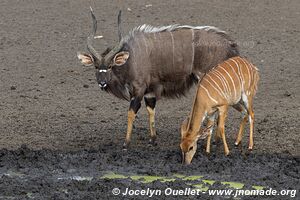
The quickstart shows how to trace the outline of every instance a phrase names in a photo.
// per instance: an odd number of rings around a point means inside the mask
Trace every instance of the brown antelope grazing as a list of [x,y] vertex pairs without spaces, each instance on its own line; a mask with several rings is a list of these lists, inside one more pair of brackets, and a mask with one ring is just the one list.
[[[227,115],[228,107],[232,106],[239,111],[246,113],[240,124],[240,127],[235,144],[238,145],[241,141],[244,127],[249,117],[250,127],[249,150],[252,150],[253,146],[253,134],[254,122],[253,99],[256,92],[259,79],[258,69],[246,59],[241,57],[233,57],[218,65],[205,74],[199,83],[191,113],[189,117],[182,123],[181,130],[181,142],[180,146],[182,151],[183,161],[186,165],[190,163],[197,149],[197,139],[207,137],[206,153],[210,153],[210,143],[214,119],[217,112],[219,113],[218,122],[217,137],[220,133],[224,146],[225,155],[229,155],[229,150],[226,142],[224,126]],[[208,119],[207,129],[201,130],[202,123],[207,117]]]
[[148,25],[139,26],[130,31],[128,35],[123,37],[121,32],[120,24],[121,14],[118,15],[118,24],[119,42],[113,49],[107,49],[104,53],[99,54],[92,44],[96,36],[97,22],[93,11],[91,10],[93,25],[92,33],[87,40],[88,53],[78,53],[78,57],[82,63],[87,66],[94,66],[96,69],[96,75],[97,81],[101,89],[111,93],[117,97],[130,101],[126,139],[124,145],[125,150],[128,147],[131,137],[133,122],[138,111],[141,106],[141,102],[144,96],[145,102],[149,116],[151,143],[154,143],[156,138],[155,121],[155,109],[156,101],[162,97],[178,97],[185,94],[193,84],[198,82],[205,72],[223,61],[235,56],[239,55],[237,45],[229,37],[225,32],[215,27],[207,26],[172,25],[159,27],[155,27]]

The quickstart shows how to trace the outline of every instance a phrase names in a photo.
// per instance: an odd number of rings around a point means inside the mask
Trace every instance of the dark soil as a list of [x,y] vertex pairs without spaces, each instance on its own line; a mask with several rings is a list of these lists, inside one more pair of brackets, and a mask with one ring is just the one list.
[[[123,191],[127,187],[134,189],[149,188],[162,190],[167,187],[183,189],[189,187],[183,179],[166,183],[156,182],[145,184],[127,179],[113,180],[99,179],[105,172],[112,171],[117,173],[168,176],[177,173],[187,175],[202,175],[209,179],[221,181],[234,181],[246,184],[246,188],[257,185],[278,189],[300,189],[300,139],[299,135],[300,123],[300,64],[299,60],[300,34],[300,2],[296,0],[283,1],[277,0],[254,1],[230,0],[226,1],[216,0],[165,1],[153,0],[126,1],[82,0],[71,1],[65,0],[56,1],[48,0],[1,0],[0,5],[0,154],[0,199],[111,199],[119,197],[111,194],[112,188],[119,188]],[[91,25],[89,10],[91,4],[99,20],[98,34],[105,36],[98,45],[100,51],[117,42],[116,15],[119,8],[123,8],[123,26],[126,32],[137,25],[145,23],[156,25],[178,24],[203,25],[213,25],[225,30],[239,43],[242,55],[246,56],[260,69],[261,79],[255,102],[255,147],[252,153],[247,153],[248,129],[244,136],[242,152],[233,145],[241,117],[236,111],[230,111],[226,126],[227,138],[231,152],[229,157],[224,157],[222,144],[214,145],[210,157],[204,154],[204,142],[200,142],[197,154],[191,166],[182,166],[179,145],[180,138],[179,125],[190,111],[194,88],[187,97],[172,100],[164,99],[158,102],[157,113],[158,146],[148,146],[149,132],[146,108],[141,109],[135,124],[132,143],[128,151],[122,151],[122,145],[125,137],[128,103],[105,93],[101,92],[95,80],[94,69],[81,66],[76,57],[76,52],[85,50],[86,38],[89,33]],[[202,194],[198,199],[222,199],[227,197],[209,196]],[[93,177],[93,180],[75,180],[68,177],[83,176]],[[217,181],[211,188],[224,188]],[[289,197],[277,196],[278,200]],[[135,199],[146,199],[142,195]],[[152,199],[162,199],[161,195]],[[263,197],[268,200],[276,197]],[[196,197],[182,197],[191,199]]]

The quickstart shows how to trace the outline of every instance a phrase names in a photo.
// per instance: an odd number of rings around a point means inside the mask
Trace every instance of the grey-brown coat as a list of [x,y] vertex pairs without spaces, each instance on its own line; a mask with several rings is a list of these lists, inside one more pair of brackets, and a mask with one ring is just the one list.
[[[141,101],[144,96],[150,119],[149,121],[150,125],[151,141],[153,143],[156,137],[154,121],[154,111],[156,100],[162,97],[179,97],[187,92],[191,87],[195,83],[202,77],[204,73],[221,62],[231,57],[237,56],[239,53],[236,45],[225,32],[215,27],[207,26],[200,26],[174,25],[158,27],[154,27],[149,25],[144,25],[134,28],[127,36],[122,37],[119,25],[119,35],[120,41],[113,49],[109,49],[100,56],[91,43],[94,38],[96,31],[97,21],[92,11],[93,31],[91,35],[88,39],[88,47],[89,53],[78,53],[78,57],[84,65],[95,65],[97,82],[102,89],[113,94],[118,97],[130,101],[130,107],[128,113],[128,125],[126,139],[124,146],[127,147],[130,141],[133,121],[141,105]],[[120,13],[117,20],[120,26]]]

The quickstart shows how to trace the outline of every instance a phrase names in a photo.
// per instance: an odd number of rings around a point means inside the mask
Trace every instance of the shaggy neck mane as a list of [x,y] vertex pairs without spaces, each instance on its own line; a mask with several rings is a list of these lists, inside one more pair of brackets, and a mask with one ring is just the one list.
[[214,32],[221,35],[227,36],[225,31],[213,26],[199,26],[181,25],[177,24],[165,26],[161,26],[157,27],[151,25],[143,24],[132,29],[127,36],[126,36],[122,39],[124,43],[125,42],[129,40],[139,33],[153,33],[166,32],[170,32],[182,29],[186,29],[203,30],[210,32]]

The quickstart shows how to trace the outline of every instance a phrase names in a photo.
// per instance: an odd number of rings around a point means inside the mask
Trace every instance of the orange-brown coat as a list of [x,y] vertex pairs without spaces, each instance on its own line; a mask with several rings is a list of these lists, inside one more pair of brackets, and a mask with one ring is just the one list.
[[[197,140],[201,137],[208,137],[206,152],[210,153],[210,142],[214,117],[217,112],[219,113],[217,136],[221,135],[224,145],[224,149],[226,156],[229,152],[229,151],[226,141],[224,129],[225,121],[227,114],[228,107],[232,106],[239,111],[246,113],[241,123],[236,142],[236,146],[240,143],[243,130],[249,116],[250,126],[249,150],[253,149],[253,125],[254,121],[253,102],[253,98],[255,95],[259,78],[258,69],[246,59],[241,57],[233,57],[216,66],[205,75],[199,83],[194,102],[190,115],[183,123],[181,129],[182,140],[181,141],[181,147],[184,160],[185,163],[190,163],[195,153],[195,149],[197,148]],[[206,118],[208,116],[208,127],[204,130],[200,130],[202,123]]]

